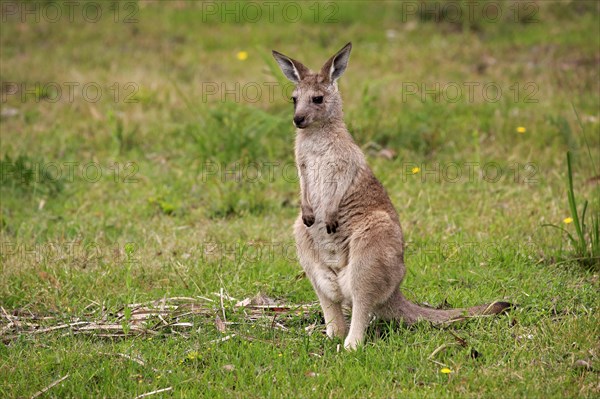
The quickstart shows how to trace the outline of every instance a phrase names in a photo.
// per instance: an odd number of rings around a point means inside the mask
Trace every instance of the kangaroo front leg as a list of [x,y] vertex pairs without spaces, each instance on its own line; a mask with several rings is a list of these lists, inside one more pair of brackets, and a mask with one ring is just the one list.
[[338,337],[342,339],[346,336],[347,330],[347,325],[342,311],[342,307],[340,303],[335,303],[317,290],[317,294],[323,311],[326,327],[327,336],[330,338]]
[[337,161],[328,165],[327,172],[325,178],[324,191],[329,195],[329,200],[325,208],[325,220],[326,230],[328,234],[336,233],[339,226],[338,217],[339,205],[353,181],[356,173],[356,167],[344,161]]
[[357,346],[363,343],[365,332],[368,326],[370,319],[370,308],[365,304],[355,300],[353,303],[351,321],[349,333],[344,342],[344,348],[348,350],[355,350]]
[[304,164],[300,164],[298,167],[299,177],[300,177],[301,197],[301,205],[302,219],[305,226],[310,227],[314,224],[315,220],[314,212],[309,200],[309,194],[306,176],[306,168]]

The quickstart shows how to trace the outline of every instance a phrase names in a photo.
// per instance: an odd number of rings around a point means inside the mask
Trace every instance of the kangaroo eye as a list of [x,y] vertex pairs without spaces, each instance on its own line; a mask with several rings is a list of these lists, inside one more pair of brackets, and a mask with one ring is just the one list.
[[297,101],[297,98],[295,97],[291,97],[291,101],[292,100],[295,105]]
[[323,96],[318,96],[316,97],[312,97],[312,102],[316,104],[321,104],[323,101]]

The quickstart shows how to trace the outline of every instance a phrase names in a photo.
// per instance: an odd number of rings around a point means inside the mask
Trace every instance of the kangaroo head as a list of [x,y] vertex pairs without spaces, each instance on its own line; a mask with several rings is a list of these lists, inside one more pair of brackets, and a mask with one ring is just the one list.
[[294,103],[294,111],[293,124],[300,129],[304,129],[313,126],[323,126],[334,121],[342,119],[342,101],[337,85],[337,80],[345,71],[349,58],[352,45],[348,43],[325,63],[319,72],[315,73],[311,71],[301,63],[274,50],[273,55],[285,76],[296,85],[292,95],[292,99]]

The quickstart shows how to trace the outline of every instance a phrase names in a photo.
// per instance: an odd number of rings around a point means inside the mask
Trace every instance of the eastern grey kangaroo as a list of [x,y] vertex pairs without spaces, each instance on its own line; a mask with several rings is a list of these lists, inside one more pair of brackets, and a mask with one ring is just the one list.
[[[368,166],[364,155],[349,133],[343,120],[342,102],[337,83],[347,67],[352,46],[350,42],[325,63],[318,73],[314,73],[301,63],[276,51],[272,53],[285,76],[296,85],[292,98],[294,105],[293,123],[296,128],[295,156],[300,178],[301,200],[301,213],[293,226],[299,259],[318,296],[323,312],[328,336],[344,338],[345,349],[354,349],[363,342],[365,331],[372,315],[385,319],[396,319],[410,324],[422,319],[437,322],[448,321],[466,315],[498,314],[512,305],[503,301],[464,309],[440,310],[420,306],[405,299],[399,287],[406,271],[403,258],[403,237],[398,216],[385,190]],[[342,310],[342,305],[352,307],[349,332]]]

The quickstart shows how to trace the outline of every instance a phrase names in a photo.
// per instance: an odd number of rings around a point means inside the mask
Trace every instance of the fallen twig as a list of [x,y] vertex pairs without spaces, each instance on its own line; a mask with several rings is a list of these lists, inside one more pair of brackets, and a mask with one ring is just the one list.
[[63,381],[69,377],[69,374],[68,374],[53,382],[49,385],[41,390],[37,392],[33,395],[32,394],[31,399],[38,397]]
[[[263,295],[237,302],[235,298],[228,296],[222,288],[220,293],[213,293],[219,297],[218,301],[203,297],[182,297],[162,298],[157,300],[133,304],[124,304],[115,311],[106,308],[103,303],[94,302],[86,307],[86,314],[64,320],[66,316],[35,314],[29,311],[4,309],[0,305],[0,338],[3,343],[9,343],[20,336],[59,332],[60,336],[79,335],[83,334],[101,338],[122,338],[163,334],[175,334],[188,338],[191,331],[198,330],[199,324],[214,323],[220,333],[226,333],[228,325],[249,323],[285,331],[289,329],[288,322],[300,317],[305,318],[318,311],[318,303],[300,304],[281,304]],[[227,306],[234,308],[241,308],[243,320],[232,322],[225,321]],[[236,336],[234,334],[210,342],[222,342]],[[129,316],[126,321],[125,309],[130,309]]]
[[69,327],[74,327],[74,326],[90,324],[90,322],[86,322],[82,321],[80,322],[68,323],[56,326],[50,327],[45,328],[32,331],[32,334],[38,334],[57,330],[62,329]]
[[221,288],[220,291],[220,303],[223,316],[223,321],[225,322],[227,321],[226,318],[224,306],[223,299],[223,288]]
[[229,335],[219,339],[208,341],[209,345],[211,343],[218,343],[226,341],[236,336],[236,334],[233,334]]
[[429,360],[432,360],[435,356],[438,353],[448,348],[448,347],[458,345],[457,343],[451,343],[447,344],[443,344],[434,350],[428,357]]
[[141,361],[143,360],[138,359],[126,354],[122,353],[113,353],[99,352],[99,354],[110,356],[118,356],[127,359],[136,363],[142,366],[145,366],[145,362]]
[[167,387],[169,388],[165,388],[149,392],[135,397],[134,399],[139,399],[153,395],[159,393],[163,392],[170,391],[174,388],[171,387]]

